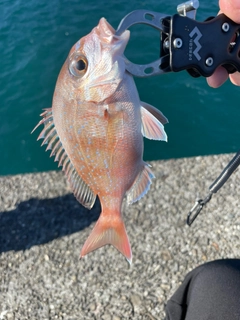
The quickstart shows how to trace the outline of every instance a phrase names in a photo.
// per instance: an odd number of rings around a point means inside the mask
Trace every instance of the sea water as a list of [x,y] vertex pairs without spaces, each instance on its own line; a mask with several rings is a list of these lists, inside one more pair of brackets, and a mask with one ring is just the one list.
[[[179,2],[175,0],[163,1],[124,0],[114,1],[104,0],[100,1],[92,0],[85,1],[79,0],[55,0],[27,1],[23,0],[7,1],[1,0],[0,5],[0,126],[0,175],[51,170],[57,168],[57,164],[49,157],[49,153],[40,147],[41,141],[36,141],[40,129],[31,135],[30,133],[40,119],[39,115],[42,109],[51,107],[54,88],[59,71],[67,56],[72,45],[80,38],[88,33],[97,25],[100,18],[105,17],[113,27],[117,27],[123,17],[130,12],[137,9],[146,9],[171,15],[176,13],[176,8]],[[218,89],[209,88],[204,77],[194,79],[185,71],[177,73],[171,73],[144,79],[135,79],[141,100],[151,104],[160,109],[170,121],[165,127],[168,137],[168,143],[162,142],[145,140],[144,160],[152,160],[185,157],[233,152],[240,149],[240,110],[238,100],[240,93],[240,88],[227,83]],[[137,25],[130,28],[131,34],[131,39],[126,51],[126,56],[133,61],[139,63],[146,63],[157,59],[159,55],[159,32],[145,25]],[[218,1],[201,0],[196,19],[203,22],[207,17],[216,15],[218,11]]]

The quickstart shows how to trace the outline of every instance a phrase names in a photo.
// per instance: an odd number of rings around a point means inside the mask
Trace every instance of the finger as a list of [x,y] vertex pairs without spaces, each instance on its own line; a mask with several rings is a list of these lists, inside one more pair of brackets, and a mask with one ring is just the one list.
[[231,81],[234,85],[240,86],[240,73],[238,72],[236,72],[230,75],[229,76],[229,77]]
[[238,23],[240,23],[240,1],[238,0],[219,0],[219,6],[222,12],[235,22]]
[[207,78],[208,85],[211,87],[216,88],[222,85],[228,78],[228,73],[225,68],[224,68],[220,66],[215,71],[213,75]]

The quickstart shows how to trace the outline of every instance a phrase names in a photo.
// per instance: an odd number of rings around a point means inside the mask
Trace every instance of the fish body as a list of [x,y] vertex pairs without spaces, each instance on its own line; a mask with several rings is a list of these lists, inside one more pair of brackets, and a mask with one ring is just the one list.
[[141,198],[149,189],[151,180],[154,176],[148,164],[143,161],[143,135],[149,139],[167,140],[163,125],[167,120],[159,110],[145,103],[141,102],[132,76],[126,71],[123,53],[129,39],[129,31],[125,31],[122,36],[115,36],[115,31],[103,17],[92,32],[78,41],[73,47],[59,74],[54,94],[52,108],[47,110],[42,114],[43,119],[37,125],[44,124],[44,128],[39,137],[44,139],[43,144],[48,144],[47,148],[52,150],[51,155],[55,155],[55,159],[59,162],[68,178],[74,194],[81,204],[90,209],[98,196],[101,203],[102,212],[92,232],[86,241],[81,252],[81,257],[105,244],[112,244],[131,262],[132,256],[131,249],[125,227],[122,219],[121,208],[123,199],[126,194],[128,203],[134,202]]

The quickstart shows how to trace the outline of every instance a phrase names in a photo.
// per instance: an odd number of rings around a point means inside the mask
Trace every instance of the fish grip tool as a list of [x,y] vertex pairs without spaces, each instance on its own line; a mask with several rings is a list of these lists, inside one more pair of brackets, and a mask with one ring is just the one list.
[[136,10],[130,13],[123,18],[116,31],[117,36],[121,35],[128,28],[135,24],[146,24],[160,31],[160,58],[148,64],[141,65],[132,63],[125,57],[126,66],[126,70],[136,77],[148,77],[173,71],[178,72],[186,69],[190,75],[194,77],[202,76],[207,77],[211,76],[218,66],[223,66],[230,74],[240,70],[240,26],[223,14],[214,17],[210,17],[204,22],[195,21],[196,12],[199,5],[198,1],[194,0],[178,5],[177,9],[178,13],[171,16],[166,14],[145,10]]
[[237,152],[237,153],[223,170],[216,180],[213,182],[209,188],[209,192],[205,198],[203,199],[198,199],[188,214],[187,219],[187,223],[190,227],[201,211],[204,206],[211,200],[213,194],[217,192],[225,183],[240,164],[240,151]]

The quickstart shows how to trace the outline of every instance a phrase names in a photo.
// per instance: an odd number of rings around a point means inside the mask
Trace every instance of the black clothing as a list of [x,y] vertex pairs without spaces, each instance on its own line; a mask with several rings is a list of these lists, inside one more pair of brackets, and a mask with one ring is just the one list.
[[240,259],[227,259],[225,260],[217,260],[202,265],[187,274],[182,284],[167,303],[166,310],[166,320],[240,320]]

